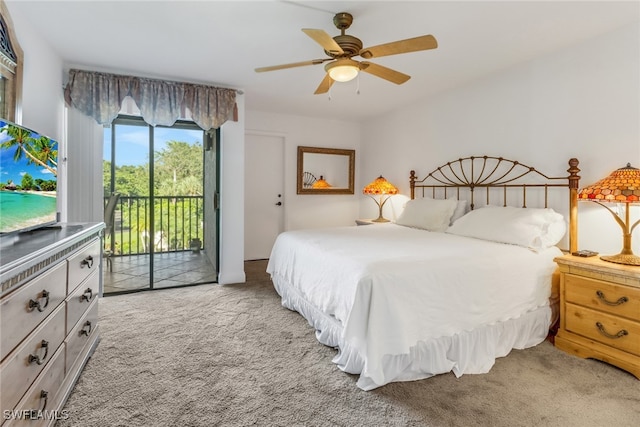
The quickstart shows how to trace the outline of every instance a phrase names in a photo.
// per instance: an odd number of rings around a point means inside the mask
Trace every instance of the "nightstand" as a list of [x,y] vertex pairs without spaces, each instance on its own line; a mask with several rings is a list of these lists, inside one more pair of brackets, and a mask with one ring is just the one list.
[[640,267],[622,265],[600,260],[597,256],[585,258],[569,255],[556,258],[560,273],[560,325],[555,341],[555,346],[564,351],[582,358],[594,358],[616,366],[629,372],[640,379]]

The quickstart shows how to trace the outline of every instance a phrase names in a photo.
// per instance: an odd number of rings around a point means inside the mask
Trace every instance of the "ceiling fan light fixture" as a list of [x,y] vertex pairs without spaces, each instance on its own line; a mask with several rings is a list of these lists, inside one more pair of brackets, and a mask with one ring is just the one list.
[[339,82],[347,82],[353,80],[358,74],[358,68],[351,65],[344,65],[342,66],[338,66],[331,69],[329,73],[332,79]]
[[343,59],[341,60],[337,60],[326,65],[325,69],[333,80],[339,82],[347,82],[352,80],[358,75],[359,69],[359,63],[350,59]]
[[[304,66],[322,64],[326,62],[324,68],[326,72],[324,77],[315,91],[315,95],[327,93],[335,82],[348,82],[358,77],[360,71],[399,85],[408,81],[412,77],[398,71],[367,61],[368,59],[434,49],[438,47],[437,40],[431,35],[424,35],[363,48],[363,42],[358,38],[345,32],[352,24],[353,16],[345,11],[335,14],[333,22],[340,34],[333,37],[322,29],[302,28],[303,32],[321,46],[328,57],[299,62],[266,67],[255,68],[256,72],[271,71]],[[358,61],[351,59],[358,56],[366,60]],[[360,93],[358,88],[355,93]]]

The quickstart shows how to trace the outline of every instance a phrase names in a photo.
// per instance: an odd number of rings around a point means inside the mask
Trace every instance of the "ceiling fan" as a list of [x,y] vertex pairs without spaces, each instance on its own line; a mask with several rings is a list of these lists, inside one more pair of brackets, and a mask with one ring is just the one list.
[[437,48],[437,40],[431,35],[425,35],[417,37],[364,48],[361,40],[353,36],[345,34],[345,30],[349,28],[353,21],[353,16],[346,12],[340,12],[334,16],[333,23],[341,32],[339,36],[332,37],[321,29],[301,29],[305,33],[320,45],[329,58],[325,58],[266,67],[256,68],[255,72],[263,72],[303,66],[320,64],[331,61],[324,66],[327,73],[314,93],[318,94],[327,93],[335,81],[342,82],[350,81],[358,75],[359,71],[363,71],[396,84],[402,84],[409,80],[410,76],[386,67],[366,61],[358,61],[351,58],[358,56],[367,59]]

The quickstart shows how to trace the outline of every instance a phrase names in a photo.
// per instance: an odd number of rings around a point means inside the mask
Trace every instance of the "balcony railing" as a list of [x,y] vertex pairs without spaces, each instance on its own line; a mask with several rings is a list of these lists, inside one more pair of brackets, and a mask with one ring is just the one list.
[[[116,210],[112,236],[105,237],[105,247],[110,248],[115,256],[149,254],[152,244],[154,253],[162,253],[201,249],[204,232],[204,200],[202,196],[156,196],[152,207],[150,197],[128,196],[121,196]],[[151,227],[152,220],[155,227]]]

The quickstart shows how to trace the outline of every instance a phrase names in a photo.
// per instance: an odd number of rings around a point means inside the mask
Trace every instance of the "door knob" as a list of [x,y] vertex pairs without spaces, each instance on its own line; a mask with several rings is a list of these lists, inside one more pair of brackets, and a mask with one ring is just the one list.
[[279,206],[283,205],[282,204],[282,202],[278,202],[274,205]]

